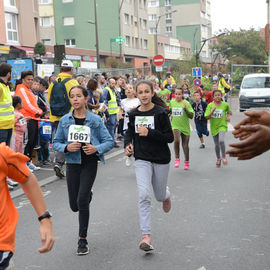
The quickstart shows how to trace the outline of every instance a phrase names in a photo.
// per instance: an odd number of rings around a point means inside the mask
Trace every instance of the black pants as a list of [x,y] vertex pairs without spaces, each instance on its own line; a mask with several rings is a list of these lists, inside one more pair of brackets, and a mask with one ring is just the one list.
[[69,201],[70,207],[72,211],[77,212],[79,211],[79,237],[85,238],[87,235],[90,214],[89,207],[92,198],[92,194],[91,190],[94,183],[97,171],[97,165],[98,161],[96,159],[87,160],[84,164],[67,164],[66,171],[66,176],[68,189]]
[[24,150],[24,154],[30,158],[31,160],[33,151],[34,148],[37,144],[38,140],[38,121],[36,120],[30,119],[27,124],[27,142]]
[[42,156],[42,160],[44,161],[48,161],[49,157],[49,142],[50,142],[49,140],[45,140],[41,138],[40,139],[40,147],[41,147],[40,151]]

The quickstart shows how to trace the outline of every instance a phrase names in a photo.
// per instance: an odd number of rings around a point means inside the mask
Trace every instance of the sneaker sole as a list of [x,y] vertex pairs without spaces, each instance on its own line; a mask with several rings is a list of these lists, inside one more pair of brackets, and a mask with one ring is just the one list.
[[139,247],[140,249],[146,252],[148,252],[154,250],[153,246],[148,244],[149,243],[144,243],[146,242],[142,243],[141,243]]
[[54,171],[55,171],[57,177],[61,178],[66,177],[61,173],[61,169],[57,167],[54,167]]
[[79,252],[75,253],[79,256],[81,256],[89,254],[89,248],[87,252],[83,252],[77,253]]

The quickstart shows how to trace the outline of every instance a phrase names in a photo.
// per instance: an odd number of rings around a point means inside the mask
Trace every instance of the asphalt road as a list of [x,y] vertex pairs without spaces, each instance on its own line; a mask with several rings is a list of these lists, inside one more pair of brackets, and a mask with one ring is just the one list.
[[[174,168],[172,160],[169,178],[169,184],[172,195],[172,211],[167,214],[163,213],[161,204],[152,199],[152,239],[155,250],[150,254],[145,254],[138,249],[140,234],[137,209],[137,190],[133,166],[126,168],[122,154],[109,159],[105,165],[100,164],[98,174],[94,188],[94,194],[91,206],[91,216],[88,239],[90,248],[90,255],[79,257],[75,255],[77,245],[78,223],[77,214],[71,212],[68,205],[66,184],[65,180],[58,180],[42,187],[49,208],[53,213],[53,221],[56,240],[53,251],[47,254],[40,255],[37,251],[40,244],[39,237],[39,224],[32,208],[25,196],[20,196],[14,199],[20,215],[17,231],[15,262],[17,269],[75,270],[132,269],[203,270],[226,270],[231,269],[242,270],[270,270],[269,252],[270,248],[270,209],[269,152],[250,161],[239,161],[229,158],[229,165],[225,167],[215,168],[215,160],[214,145],[211,137],[206,138],[206,149],[198,149],[199,141],[194,130],[191,135],[190,148],[190,156],[191,166],[189,171],[183,171],[183,159],[178,169]],[[234,109],[231,122],[234,124],[244,117],[239,113]],[[226,137],[226,145],[235,140],[229,131]]]

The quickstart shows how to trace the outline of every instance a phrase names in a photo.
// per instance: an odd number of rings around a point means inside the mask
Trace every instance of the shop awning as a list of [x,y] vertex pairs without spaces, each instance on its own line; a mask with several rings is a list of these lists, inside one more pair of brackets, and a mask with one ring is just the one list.
[[34,48],[30,47],[20,46],[12,46],[15,48],[22,50],[26,52],[28,56],[34,56]]
[[10,49],[9,46],[0,46],[0,54],[9,54]]

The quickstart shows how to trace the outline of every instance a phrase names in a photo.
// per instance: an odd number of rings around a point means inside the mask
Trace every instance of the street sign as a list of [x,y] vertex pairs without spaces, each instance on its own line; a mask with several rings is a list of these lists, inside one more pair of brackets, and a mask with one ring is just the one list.
[[195,77],[201,77],[202,75],[202,71],[201,67],[196,67],[192,68],[192,76]]
[[201,84],[201,80],[199,79],[195,79],[193,83],[196,87],[199,87]]
[[155,68],[157,73],[158,72],[162,72],[163,71],[163,67],[161,66],[157,66]]
[[118,36],[115,40],[116,43],[120,44],[124,43],[125,39],[123,36]]
[[163,56],[161,55],[155,55],[153,59],[153,64],[156,66],[163,66],[165,60]]

